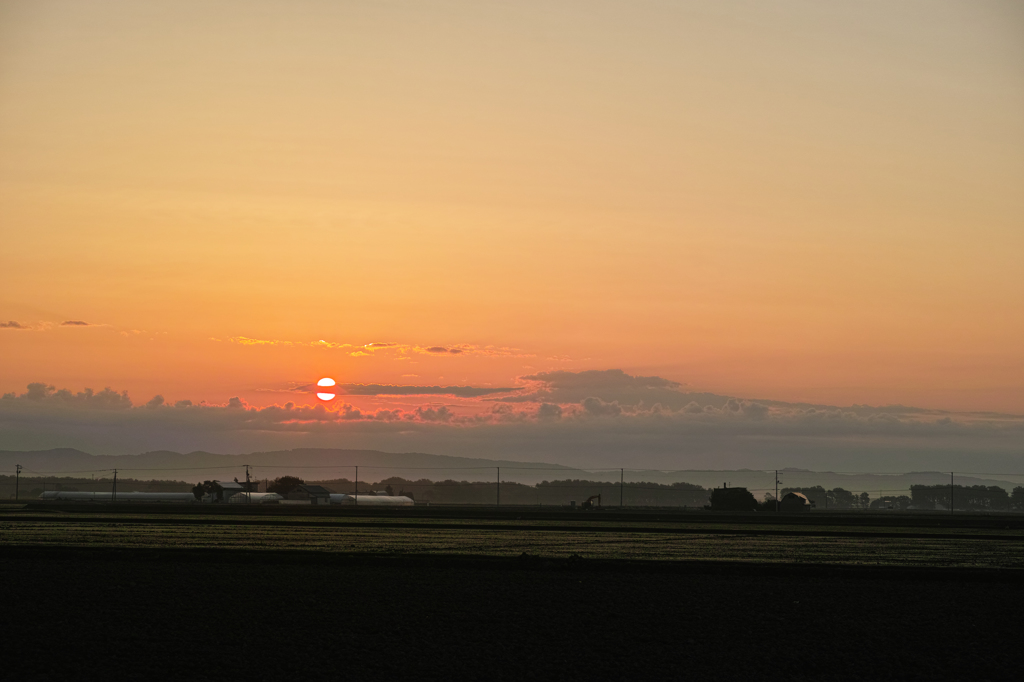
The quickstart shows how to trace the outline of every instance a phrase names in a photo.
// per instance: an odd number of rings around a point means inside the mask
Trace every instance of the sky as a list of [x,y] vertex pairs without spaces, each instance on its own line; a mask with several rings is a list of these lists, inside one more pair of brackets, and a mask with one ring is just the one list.
[[[1024,8],[1017,2],[824,3],[807,1],[322,2],[0,1],[0,394],[0,448],[80,446],[111,452],[186,446],[231,451],[261,444],[251,431],[282,444],[317,438],[333,444],[508,456],[510,446],[558,455],[560,438],[616,444],[611,458],[658,430],[643,420],[668,418],[675,426],[631,455],[664,463],[695,457],[689,419],[721,420],[722,439],[781,420],[809,453],[844,452],[852,467],[863,461],[845,432],[812,447],[804,414],[890,415],[912,430],[940,420],[919,451],[1011,456],[976,429],[1017,428],[1024,400]],[[344,385],[338,399],[320,408],[309,386],[326,375]],[[188,413],[193,436],[176,436],[149,421]],[[130,438],[102,431],[114,412],[138,425]],[[729,459],[730,445],[718,440],[699,449],[701,457]],[[272,428],[238,430],[237,410]],[[325,409],[326,421],[273,411]],[[624,394],[621,376],[647,383]],[[859,430],[855,438],[898,438]],[[587,387],[564,391],[566,376]],[[228,421],[206,433],[213,414]]]

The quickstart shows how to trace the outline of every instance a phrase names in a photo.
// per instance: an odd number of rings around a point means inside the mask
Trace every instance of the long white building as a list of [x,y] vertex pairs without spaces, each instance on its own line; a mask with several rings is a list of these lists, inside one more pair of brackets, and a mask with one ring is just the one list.
[[111,492],[49,491],[45,491],[38,498],[44,500],[86,502],[150,502],[173,503],[197,503],[198,501],[192,493],[160,492],[119,492],[115,494]]
[[362,506],[414,506],[414,500],[405,496],[382,496],[362,495],[336,494],[330,494],[330,504],[338,504]]

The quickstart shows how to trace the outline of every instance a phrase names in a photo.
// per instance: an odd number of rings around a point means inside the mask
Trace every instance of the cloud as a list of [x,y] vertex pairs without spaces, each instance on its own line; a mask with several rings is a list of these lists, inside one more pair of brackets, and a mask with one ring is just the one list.
[[445,354],[449,353],[454,354],[459,354],[463,352],[461,349],[454,348],[450,349],[445,347],[439,346],[432,346],[424,349],[423,348],[424,352],[434,354]]
[[628,406],[591,395],[572,405],[542,399],[530,407],[495,401],[473,414],[444,405],[420,405],[408,409],[366,410],[347,404],[253,406],[236,397],[219,406],[179,399],[171,408],[160,395],[136,407],[126,393],[112,390],[74,392],[37,381],[20,394],[8,393],[0,400],[0,449],[75,447],[100,453],[185,448],[230,451],[276,447],[347,447],[473,456],[524,458],[586,466],[621,466],[626,452],[628,465],[658,468],[709,468],[844,467],[848,470],[920,470],[1009,471],[1019,467],[1019,444],[1024,436],[1024,417],[1006,415],[938,413],[917,408],[810,406],[722,397],[717,406],[697,399],[671,410],[656,402]]
[[0,328],[16,329],[23,330],[29,329],[30,328],[14,320],[6,322],[0,322]]
[[65,406],[84,407],[102,409],[127,409],[132,407],[132,402],[125,391],[118,393],[108,387],[98,392],[94,392],[92,388],[87,388],[80,392],[74,393],[66,389],[56,390],[55,386],[50,385],[40,382],[29,383],[25,393],[18,395],[11,393],[4,394],[2,399],[12,401],[16,400]]
[[560,419],[562,416],[563,410],[561,406],[553,403],[543,403],[538,407],[537,414],[537,418],[543,420]]
[[539,373],[522,377],[524,380],[541,382],[552,389],[566,389],[589,388],[605,389],[612,388],[679,388],[681,383],[653,376],[649,377],[628,375],[622,369],[609,369],[607,370],[589,370],[574,372],[562,370]]
[[660,404],[664,410],[679,410],[694,401],[711,404],[718,408],[727,398],[710,394],[693,394],[684,392],[680,382],[653,376],[632,376],[620,369],[588,370],[577,372],[561,370],[535,373],[520,378],[528,384],[525,391],[517,395],[492,399],[508,402],[552,402],[560,404],[580,404],[588,398],[595,398],[607,403],[615,403],[622,408],[636,408],[646,405]]
[[[337,391],[341,394],[363,396],[401,396],[440,395],[464,398],[471,398],[520,391],[522,387],[490,387],[454,386],[393,385],[385,384],[336,384]],[[312,393],[317,391],[317,386],[313,384],[302,384],[289,387],[287,391],[302,393]],[[256,389],[261,391],[274,392],[282,389]]]
[[518,422],[526,421],[532,416],[524,410],[517,410],[511,405],[504,403],[499,403],[492,406],[490,417],[494,421],[499,423]]
[[[249,346],[283,346],[306,345],[294,342],[275,339],[259,339],[242,336],[235,336],[228,339],[229,342]],[[219,339],[210,339],[214,341]]]
[[340,384],[339,388],[346,394],[352,395],[383,396],[447,395],[464,398],[470,398],[519,391],[521,388],[511,387],[486,388],[466,386],[425,386],[403,385],[359,384]]
[[414,415],[424,421],[431,422],[451,422],[455,416],[447,406],[441,406],[436,408],[430,407],[425,408],[421,407],[417,408]]
[[83,327],[88,326],[98,326],[88,322],[80,320],[68,320],[60,323],[60,326]]
[[583,400],[581,404],[587,414],[595,416],[619,416],[623,411],[617,402],[607,403],[595,397],[589,397]]
[[[381,352],[394,354],[396,360],[406,359],[410,353],[444,356],[473,355],[504,357],[535,357],[535,354],[525,353],[516,348],[489,345],[481,346],[470,344],[459,344],[446,346],[436,345],[422,345],[392,342],[373,342],[365,344],[357,344],[334,342],[321,339],[314,341],[299,341],[275,339],[262,339],[243,336],[229,337],[228,341],[240,345],[259,346],[306,347],[347,350],[352,357],[370,357]],[[216,338],[209,338],[213,341],[221,341]]]

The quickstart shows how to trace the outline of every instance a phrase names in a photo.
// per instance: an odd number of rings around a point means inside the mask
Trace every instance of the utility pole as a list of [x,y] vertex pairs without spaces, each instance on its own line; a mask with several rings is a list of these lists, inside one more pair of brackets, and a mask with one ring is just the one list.
[[497,479],[496,490],[497,494],[496,501],[496,506],[500,506],[500,467],[496,467],[497,473]]
[[775,470],[775,500],[776,512],[780,511],[779,510],[778,487],[779,480],[778,479],[778,470]]
[[624,484],[624,469],[620,469],[620,509],[623,508]]
[[358,467],[356,464],[355,469],[355,482],[354,503],[358,507]]
[[245,467],[247,502],[249,504],[251,504],[251,492],[250,469],[250,465],[242,465]]
[[116,491],[117,475],[117,471],[115,468],[113,471],[113,480],[112,497],[112,501],[116,501]]
[[16,502],[19,498],[20,478],[20,473],[22,469],[22,465],[18,464],[16,466]]
[[950,495],[950,513],[952,516],[953,512],[954,488],[954,480],[953,476],[955,475],[951,471]]

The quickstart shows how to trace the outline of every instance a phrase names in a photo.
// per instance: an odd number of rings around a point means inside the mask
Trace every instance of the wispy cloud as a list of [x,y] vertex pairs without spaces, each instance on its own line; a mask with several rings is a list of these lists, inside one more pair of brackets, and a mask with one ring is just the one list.
[[14,320],[6,322],[0,322],[0,328],[15,329],[22,330],[26,330],[30,328]]
[[79,320],[68,320],[60,323],[60,326],[67,327],[79,327],[100,326],[85,321]]
[[341,384],[340,387],[346,394],[353,395],[408,396],[423,395],[447,395],[457,397],[470,398],[518,391],[522,388],[510,387],[503,387],[487,388],[467,386],[425,386],[403,385],[359,384]]
[[[228,337],[229,342],[242,345],[255,346],[312,347],[347,351],[353,357],[370,357],[380,353],[391,353],[403,357],[413,354],[423,354],[435,356],[452,356],[469,355],[503,357],[536,357],[535,354],[524,352],[516,348],[491,345],[482,346],[471,344],[439,345],[429,345],[389,342],[374,342],[363,344],[342,343],[321,339],[313,341],[299,341],[275,339],[262,339],[243,336]],[[212,337],[210,340],[220,341]]]
[[[311,344],[299,343],[295,342],[275,339],[259,339],[242,336],[235,336],[228,339],[229,342],[248,346],[285,346],[308,345],[313,345]],[[218,339],[210,339],[213,340],[220,340]]]
[[[344,383],[335,385],[337,392],[344,395],[363,396],[448,396],[462,398],[474,398],[491,395],[505,394],[520,391],[523,387],[498,387],[401,385],[383,384],[366,384]],[[287,391],[301,393],[314,393],[318,391],[318,387],[314,384],[295,383],[286,389],[255,389],[259,391],[273,392]]]
[[440,346],[432,346],[422,349],[423,352],[431,354],[460,354],[464,352],[461,348],[448,348]]

